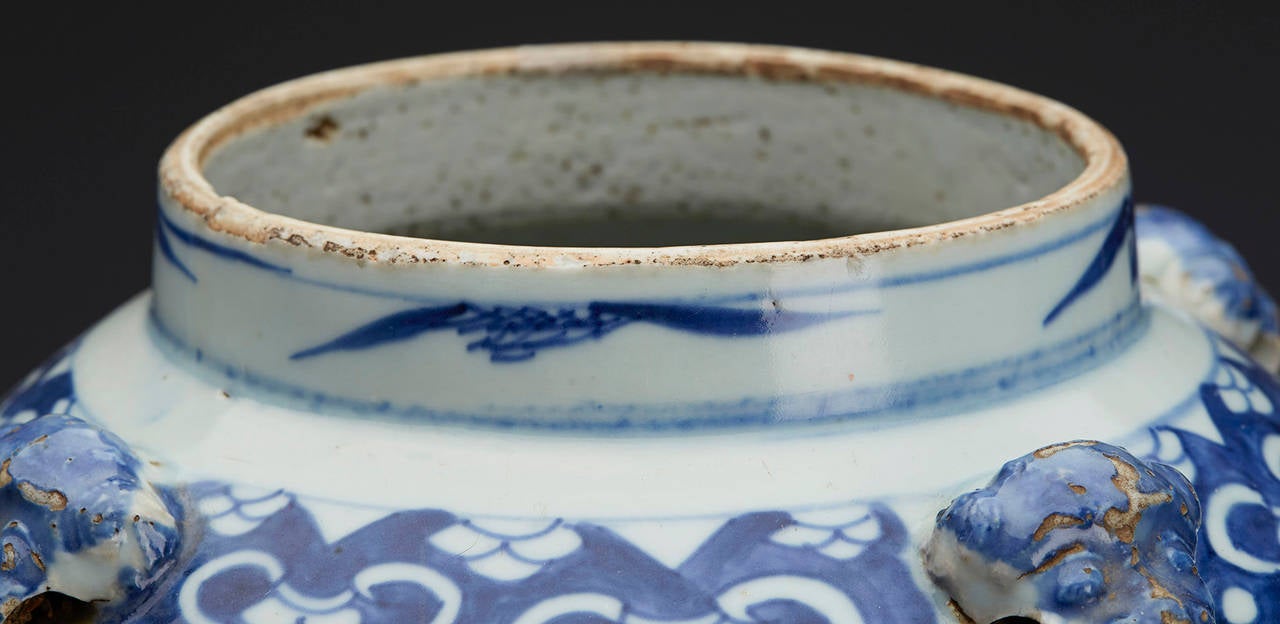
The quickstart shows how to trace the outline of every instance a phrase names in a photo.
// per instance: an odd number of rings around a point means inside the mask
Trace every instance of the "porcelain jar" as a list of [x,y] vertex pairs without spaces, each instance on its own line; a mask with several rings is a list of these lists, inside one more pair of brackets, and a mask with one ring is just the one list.
[[385,623],[635,624],[1028,622],[1280,622],[1280,421],[1275,412],[1275,308],[1228,246],[1176,211],[1134,209],[1125,154],[1108,131],[1071,108],[1012,87],[910,64],[838,53],[732,44],[623,43],[526,47],[415,58],[322,73],[251,94],[199,121],[174,142],[161,163],[152,289],[127,302],[21,383],[2,406],[0,602],[7,622],[324,624]]

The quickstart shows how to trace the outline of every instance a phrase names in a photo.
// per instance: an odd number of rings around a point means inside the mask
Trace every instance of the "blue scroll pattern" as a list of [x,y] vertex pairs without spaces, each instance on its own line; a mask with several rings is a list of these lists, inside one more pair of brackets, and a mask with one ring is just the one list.
[[1280,385],[1273,376],[1224,342],[1219,344],[1220,356],[1216,375],[1199,388],[1200,397],[1219,439],[1172,426],[1156,428],[1157,447],[1151,455],[1176,466],[1189,475],[1205,512],[1197,546],[1197,565],[1226,622],[1280,622],[1280,416],[1275,408],[1280,399]]
[[[813,515],[770,510],[730,518],[677,566],[664,565],[606,525],[559,519],[517,530],[435,508],[391,513],[332,542],[321,533],[320,520],[290,492],[241,493],[227,484],[207,483],[190,486],[184,496],[194,503],[201,526],[187,525],[194,554],[183,560],[188,573],[182,583],[120,620],[134,623],[204,622],[554,622],[559,623],[745,622],[836,622],[899,623],[935,622],[933,603],[914,582],[907,561],[913,556],[904,522],[883,502],[850,505],[840,512]],[[1159,426],[1157,437],[1167,448],[1157,448],[1153,455],[1180,468],[1192,481],[1205,509],[1197,540],[1197,564],[1221,615],[1226,606],[1256,622],[1280,621],[1280,605],[1273,598],[1280,584],[1280,386],[1264,371],[1223,344],[1216,377],[1200,387],[1200,398],[1218,435]],[[71,372],[61,357],[37,372],[0,406],[0,425],[76,410]],[[1230,609],[1218,621],[1235,622]]]
[[[436,509],[396,512],[329,544],[303,503],[284,492],[240,500],[227,485],[203,484],[192,488],[202,507],[216,507],[238,519],[229,533],[220,533],[216,516],[191,572],[164,616],[195,624],[255,621],[287,624],[327,616],[337,621],[373,624],[412,622],[465,623],[716,623],[777,622],[917,624],[935,621],[932,605],[913,582],[904,559],[909,539],[901,520],[884,504],[851,505],[840,520],[830,511],[819,524],[782,511],[750,513],[729,519],[679,567],[664,566],[610,529],[597,523],[556,520],[513,526],[514,522],[464,518]],[[276,498],[285,502],[277,511],[261,518],[243,509]]]
[[[913,624],[935,622],[933,604],[913,580],[906,560],[911,556],[907,528],[887,504],[874,502],[812,512],[760,511],[727,519],[678,566],[666,566],[604,524],[560,519],[529,522],[462,517],[439,508],[392,512],[332,542],[323,535],[318,517],[289,492],[253,492],[221,483],[199,483],[186,488],[181,497],[193,503],[183,537],[194,542],[179,583],[129,615],[111,616],[103,622],[217,624],[327,622],[395,623],[573,624],[738,624],[754,622]],[[70,369],[60,360],[38,372],[0,407],[0,424],[26,420],[47,410],[64,410],[75,404]]]
[[9,391],[0,403],[0,424],[9,425],[26,423],[38,417],[52,414],[71,415],[76,402],[72,381],[70,357],[78,344],[74,343],[61,350],[30,374],[20,383]]

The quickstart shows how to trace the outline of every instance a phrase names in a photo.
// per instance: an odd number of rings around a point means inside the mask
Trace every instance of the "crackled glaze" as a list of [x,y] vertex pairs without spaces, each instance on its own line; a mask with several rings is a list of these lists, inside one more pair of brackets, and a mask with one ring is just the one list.
[[[533,47],[413,59],[333,72],[266,90],[222,109],[183,134],[162,162],[152,290],[130,300],[18,386],[0,406],[0,452],[11,459],[0,499],[13,566],[0,568],[0,591],[19,602],[46,589],[94,603],[100,622],[127,624],[551,624],[941,623],[1036,613],[1047,623],[1102,613],[1244,624],[1276,621],[1280,562],[1280,390],[1266,371],[1220,337],[1151,299],[1146,258],[1172,232],[1134,209],[1123,152],[1108,132],[1064,105],[986,81],[879,59],[784,48],[714,44],[633,43]],[[483,238],[554,232],[543,219],[562,218],[581,240],[645,240],[673,222],[727,244],[576,248],[416,238],[378,232]],[[1245,271],[1193,271],[1241,322],[1265,325],[1265,297]],[[1046,517],[1073,518],[1039,536],[1058,546],[1078,537],[1084,550],[1025,579],[1051,556],[1035,534]],[[1185,269],[1216,241],[1164,246],[1166,259]],[[733,222],[754,222],[779,240],[748,243]],[[1043,457],[1010,458],[1069,440],[1100,440]],[[971,553],[972,575],[944,564],[958,553]],[[41,506],[54,490],[67,499],[65,510]],[[90,560],[86,574],[66,575],[64,564]],[[1153,578],[1173,599],[1139,590]],[[1253,347],[1252,330],[1227,337]]]

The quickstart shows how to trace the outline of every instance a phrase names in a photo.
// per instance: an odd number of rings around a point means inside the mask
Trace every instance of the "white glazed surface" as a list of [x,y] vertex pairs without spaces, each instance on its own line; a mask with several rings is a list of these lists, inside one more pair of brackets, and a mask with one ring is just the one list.
[[[126,439],[154,483],[179,493],[196,538],[172,578],[127,622],[385,622],[419,590],[434,622],[546,622],[588,613],[617,624],[756,622],[770,613],[816,613],[832,624],[957,621],[961,616],[926,575],[920,556],[940,509],[1020,455],[1069,439],[1101,439],[1205,481],[1180,435],[1231,444],[1205,396],[1221,391],[1230,413],[1274,414],[1270,397],[1233,349],[1179,313],[1140,303],[1129,185],[1122,152],[1105,131],[1060,104],[973,79],[873,59],[769,48],[641,45],[508,50],[350,70],[266,92],[214,115],[186,135],[165,160],[152,290],[131,300],[81,338],[65,361],[32,377],[28,390],[70,370],[72,395],[55,407]],[[730,221],[771,209],[826,228],[937,226],[823,241],[627,249],[555,249],[431,241],[334,229],[491,233],[484,220],[583,216],[620,197],[622,210],[682,219],[681,209]],[[1201,496],[1218,570],[1245,570],[1247,582],[1215,590],[1225,622],[1244,624],[1269,609],[1264,583],[1280,566],[1228,535],[1233,508],[1263,505],[1272,490],[1229,484]],[[815,67],[848,62],[881,82],[736,78],[716,72],[629,77],[541,70],[630,53]],[[270,123],[218,128],[260,104],[282,107]],[[538,70],[525,77],[458,78],[497,62]],[[1280,480],[1279,434],[1262,441],[1267,470]],[[582,230],[585,236],[615,235],[606,219]],[[387,84],[358,93],[361,70]],[[337,91],[281,104],[317,85]],[[211,183],[182,177],[204,163]],[[1022,105],[1014,117],[990,102]],[[42,414],[7,415],[20,425]]]
[[[76,386],[81,403],[93,413],[114,414],[112,429],[177,472],[174,481],[219,479],[388,508],[437,506],[471,514],[523,517],[629,518],[728,514],[759,508],[787,508],[829,505],[852,499],[920,495],[944,498],[1007,461],[1010,448],[1033,449],[1062,440],[1096,437],[1139,446],[1148,440],[1147,427],[1185,414],[1194,389],[1212,370],[1213,347],[1203,331],[1158,311],[1138,342],[1110,361],[1067,381],[978,410],[876,417],[829,425],[648,435],[537,434],[464,427],[429,427],[392,416],[319,416],[304,408],[260,401],[249,387],[199,374],[156,345],[148,328],[146,296],[128,304],[83,340],[75,365],[83,380]],[[1140,374],[1159,375],[1163,384],[1135,388],[1129,380]],[[133,363],[126,371],[113,364],[119,357]],[[1155,360],[1165,364],[1160,370],[1143,373]],[[972,432],[988,428],[1001,433],[978,436]],[[429,466],[432,479],[422,480],[423,466]]]

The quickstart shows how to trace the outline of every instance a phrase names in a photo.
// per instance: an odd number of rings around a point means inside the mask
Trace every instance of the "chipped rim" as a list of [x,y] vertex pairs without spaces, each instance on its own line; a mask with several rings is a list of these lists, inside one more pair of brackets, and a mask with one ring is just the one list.
[[[578,267],[635,264],[726,266],[744,263],[800,261],[821,258],[859,256],[997,230],[1038,220],[1048,215],[1086,203],[1127,181],[1127,158],[1113,134],[1080,112],[1056,101],[999,83],[934,68],[855,54],[768,45],[690,42],[621,42],[524,46],[423,56],[356,66],[303,77],[250,94],[210,114],[183,132],[163,155],[159,173],[162,192],[206,223],[206,228],[257,243],[285,242],[368,262],[405,263],[437,262],[506,267]],[[926,226],[811,240],[661,247],[570,247],[524,246],[439,240],[375,233],[323,225],[261,210],[216,192],[201,171],[205,159],[217,148],[244,132],[294,119],[327,102],[349,97],[369,88],[417,83],[425,80],[490,75],[546,75],[588,71],[677,73],[749,76],[784,81],[849,82],[882,86],[1023,119],[1059,136],[1083,158],[1086,167],[1075,179],[1048,195],[1023,204],[975,216]]]

